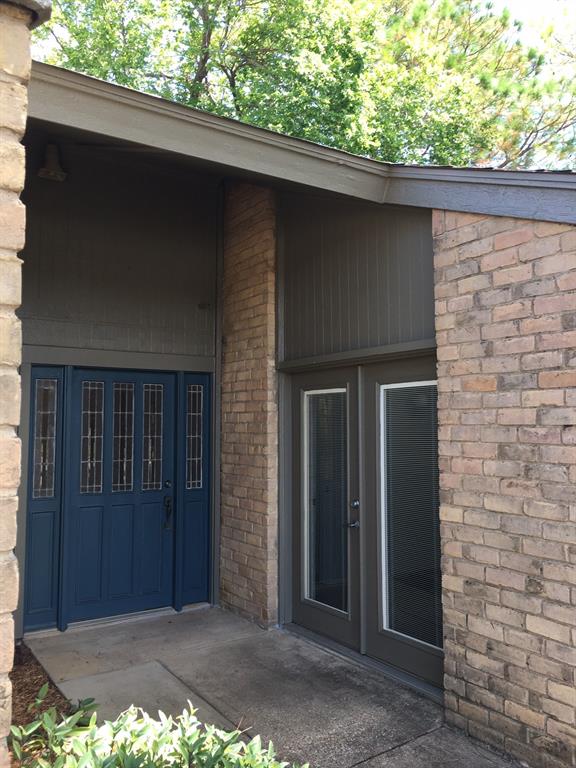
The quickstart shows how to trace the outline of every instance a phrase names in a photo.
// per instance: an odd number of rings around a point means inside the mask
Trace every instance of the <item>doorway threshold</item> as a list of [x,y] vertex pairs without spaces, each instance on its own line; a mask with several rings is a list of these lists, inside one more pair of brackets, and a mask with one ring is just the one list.
[[365,668],[373,670],[417,692],[441,705],[445,702],[443,690],[393,666],[367,656],[344,646],[337,642],[296,624],[290,623],[280,626],[282,630],[298,635],[319,646],[347,660],[352,661]]
[[[75,633],[84,631],[99,627],[108,626],[115,626],[121,624],[129,624],[164,616],[177,615],[183,613],[193,612],[210,608],[211,604],[207,602],[185,605],[180,612],[171,607],[167,607],[138,612],[76,622],[71,623],[66,630],[66,633]],[[22,639],[48,637],[61,634],[60,629],[54,628],[35,630],[25,633]]]

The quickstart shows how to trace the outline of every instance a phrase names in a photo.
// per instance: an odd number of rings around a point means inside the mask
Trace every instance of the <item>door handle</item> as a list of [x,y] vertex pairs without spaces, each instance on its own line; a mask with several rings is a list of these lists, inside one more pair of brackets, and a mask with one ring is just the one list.
[[164,526],[165,530],[171,529],[171,524],[173,508],[172,503],[172,498],[169,494],[164,497],[164,507],[165,519]]
[[360,527],[360,521],[358,520],[348,522],[344,523],[344,527],[346,527],[350,529],[356,529]]

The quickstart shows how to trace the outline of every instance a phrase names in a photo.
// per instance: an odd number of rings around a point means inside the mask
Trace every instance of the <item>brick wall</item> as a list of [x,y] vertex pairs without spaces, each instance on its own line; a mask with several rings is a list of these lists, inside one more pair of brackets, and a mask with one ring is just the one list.
[[273,193],[268,189],[236,182],[226,188],[224,222],[223,310],[221,469],[221,602],[228,607],[263,624],[275,623],[277,615],[277,390],[275,368],[275,207]]
[[576,226],[434,211],[436,318],[438,361],[445,641],[446,657],[446,704],[448,721],[525,760],[532,766],[576,766]]
[[15,6],[0,2],[0,323],[0,766],[8,763],[5,742],[11,720],[11,688],[8,676],[13,660],[14,637],[11,613],[16,608],[18,593],[18,572],[15,556],[17,495],[20,478],[20,445],[17,433],[20,411],[20,380],[18,371],[21,355],[20,324],[14,313],[21,301],[21,263],[17,255],[24,245],[25,223],[24,205],[18,199],[24,183],[25,164],[24,149],[20,142],[24,132],[27,113],[27,85],[30,74],[30,35],[28,27],[32,14]]

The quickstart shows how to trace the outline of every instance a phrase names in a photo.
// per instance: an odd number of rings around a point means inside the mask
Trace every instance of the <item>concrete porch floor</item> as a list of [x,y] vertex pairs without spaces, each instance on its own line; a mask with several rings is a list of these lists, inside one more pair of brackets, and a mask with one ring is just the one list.
[[280,630],[265,631],[219,608],[204,608],[178,614],[161,615],[85,628],[73,627],[65,633],[47,633],[28,636],[26,642],[67,697],[74,700],[93,696],[99,703],[100,717],[111,718],[134,702],[154,715],[158,709],[176,716],[190,699],[199,712],[199,718],[227,729],[238,727],[260,734],[265,742],[272,740],[281,759],[310,763],[313,768],[460,768],[510,768],[516,764],[443,725],[442,709],[435,703],[376,672],[291,633]]

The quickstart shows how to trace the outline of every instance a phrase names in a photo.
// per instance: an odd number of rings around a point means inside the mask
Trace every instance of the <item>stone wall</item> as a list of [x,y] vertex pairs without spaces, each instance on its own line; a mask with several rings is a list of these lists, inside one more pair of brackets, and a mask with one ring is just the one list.
[[265,625],[275,623],[277,616],[277,391],[275,368],[276,330],[275,325],[275,234],[276,218],[273,191],[248,184],[235,183],[227,186],[225,197],[224,223],[222,351],[221,410],[221,510],[220,597],[222,604]]
[[17,492],[20,480],[20,442],[17,434],[20,412],[20,379],[18,371],[21,353],[20,324],[14,313],[21,301],[21,263],[17,255],[24,245],[25,225],[25,209],[19,198],[24,184],[25,166],[24,149],[20,142],[25,129],[27,113],[27,85],[30,74],[30,31],[31,13],[0,1],[0,484],[0,765],[7,764],[5,737],[9,730],[11,715],[11,689],[8,674],[12,666],[14,642],[12,611],[16,608],[18,596],[18,569],[13,551],[16,541]]
[[446,707],[449,722],[525,760],[532,766],[576,766],[576,226],[434,211],[436,319],[438,358],[444,593]]

